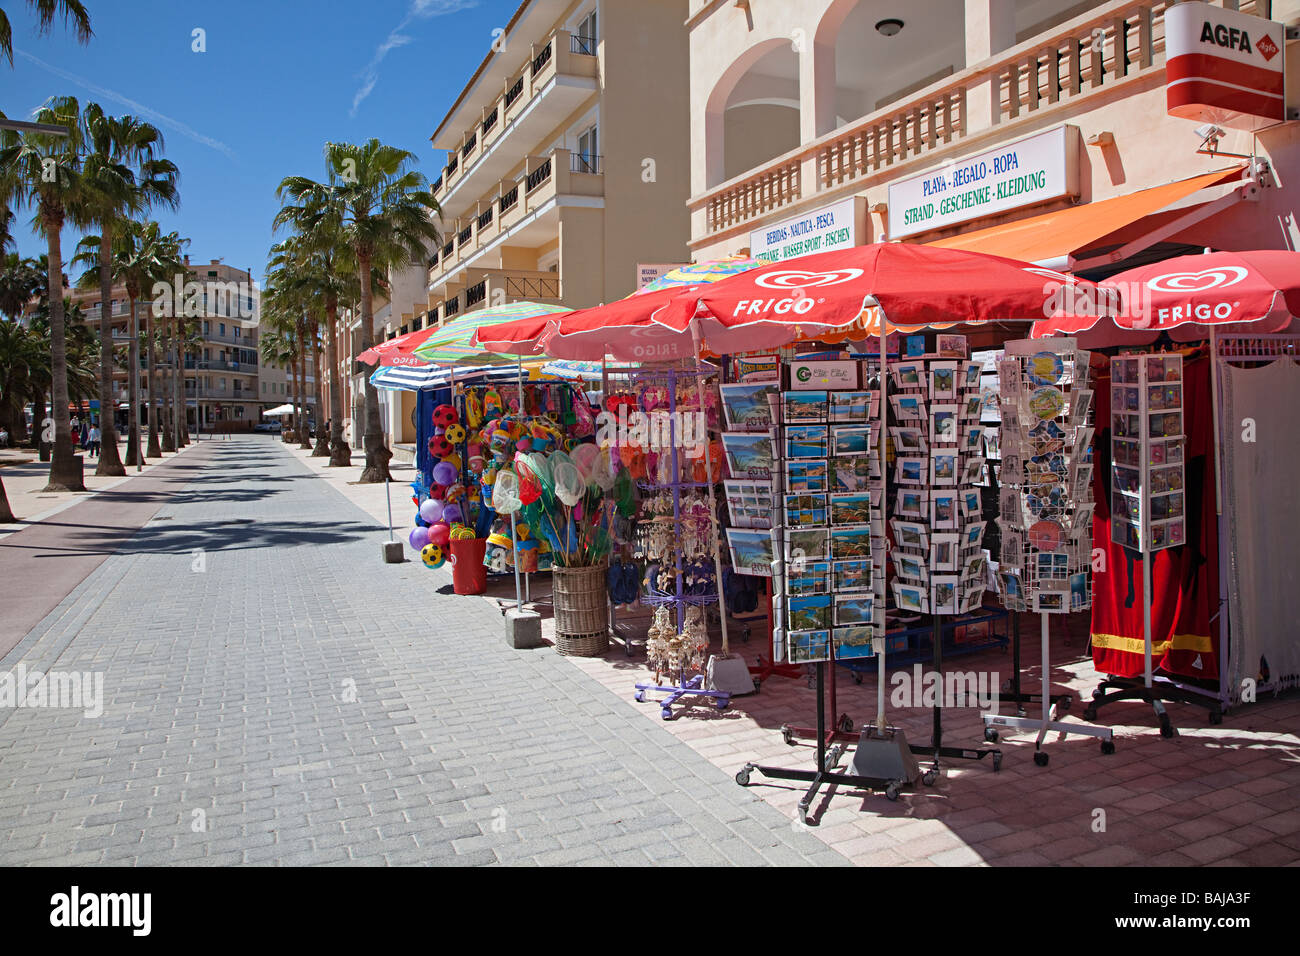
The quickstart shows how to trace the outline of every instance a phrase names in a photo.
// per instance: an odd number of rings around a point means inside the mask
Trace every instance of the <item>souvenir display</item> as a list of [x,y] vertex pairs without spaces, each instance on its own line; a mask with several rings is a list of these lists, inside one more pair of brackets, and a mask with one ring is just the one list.
[[1091,606],[1091,522],[1093,507],[1091,479],[1091,390],[1088,383],[1090,353],[1077,350],[1073,339],[1008,342],[999,365],[1000,393],[999,436],[1001,453],[998,581],[1002,604],[1010,610],[1061,613],[1083,610]]
[[1110,532],[1112,541],[1145,554],[1185,543],[1185,513],[1182,356],[1150,354],[1128,354],[1111,358],[1112,479]]
[[[964,336],[942,336],[938,356],[912,358],[891,367],[891,382],[899,391],[890,395],[894,421],[889,429],[896,455],[891,476],[892,502],[892,594],[894,607],[907,612],[955,615],[982,603],[986,578],[978,495],[973,486],[985,463],[984,427],[980,424],[981,363],[967,361]],[[964,533],[971,522],[979,527],[974,535]],[[980,557],[981,563],[971,564],[971,557]]]

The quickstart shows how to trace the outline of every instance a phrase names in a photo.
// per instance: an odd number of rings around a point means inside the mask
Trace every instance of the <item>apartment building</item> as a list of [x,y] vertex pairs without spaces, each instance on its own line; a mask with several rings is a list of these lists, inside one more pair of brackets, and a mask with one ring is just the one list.
[[[218,422],[231,421],[236,429],[250,427],[259,419],[261,410],[286,399],[265,402],[260,398],[258,336],[259,294],[248,271],[233,268],[214,258],[206,264],[192,264],[186,256],[186,271],[161,298],[187,306],[195,313],[187,319],[189,333],[183,345],[183,400],[190,429],[212,430]],[[128,405],[128,381],[132,372],[125,358],[129,340],[130,303],[124,285],[115,285],[105,311],[98,288],[68,290],[73,302],[81,307],[87,323],[97,336],[106,310],[113,340],[119,354],[114,373],[114,398],[119,427],[125,427]],[[162,408],[163,394],[150,396],[146,357],[142,347],[137,376],[141,426],[146,428],[151,411]],[[159,348],[155,364],[159,388],[167,387],[176,364],[176,356]],[[158,297],[148,289],[136,303],[138,330],[144,335],[147,313]]]
[[[1011,256],[1097,278],[1142,263],[1204,248],[1296,248],[1296,203],[1281,186],[1297,164],[1297,126],[1282,111],[1280,63],[1288,63],[1287,84],[1294,89],[1298,46],[1282,28],[1300,22],[1296,0],[1222,0],[1213,4],[1116,0],[931,0],[923,4],[876,0],[691,0],[688,24],[691,54],[691,257],[701,260],[741,252],[778,261],[811,252],[886,240],[942,244]],[[1251,81],[1224,84],[1224,77],[1189,86],[1181,74],[1166,76],[1166,42],[1198,56],[1237,57]],[[1189,97],[1240,96],[1272,85],[1280,92],[1257,110],[1174,106]],[[1245,33],[1258,42],[1249,52],[1224,46]]]

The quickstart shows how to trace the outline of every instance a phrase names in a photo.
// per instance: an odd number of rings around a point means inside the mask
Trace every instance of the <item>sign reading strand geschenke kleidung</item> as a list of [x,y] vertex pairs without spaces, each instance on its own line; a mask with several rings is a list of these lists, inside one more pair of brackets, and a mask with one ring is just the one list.
[[1067,125],[981,153],[890,185],[888,203],[889,239],[897,239],[1026,206],[1078,195],[1078,162],[1080,140],[1078,128]]
[[773,262],[782,261],[800,256],[851,247],[860,243],[865,233],[865,197],[855,196],[836,203],[816,209],[802,215],[764,226],[750,233],[750,254],[753,258]]

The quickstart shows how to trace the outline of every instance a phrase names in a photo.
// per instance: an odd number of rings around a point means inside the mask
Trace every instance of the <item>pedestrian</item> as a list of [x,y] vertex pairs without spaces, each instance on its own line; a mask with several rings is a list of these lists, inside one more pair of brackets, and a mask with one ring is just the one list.
[[0,448],[7,448],[9,444],[9,434],[6,428],[0,425]]
[[84,421],[80,423],[79,438],[79,442],[80,446],[83,450],[87,448],[89,428],[87,423]]
[[88,437],[89,454],[93,457],[99,457],[101,441],[102,440],[101,431],[96,422],[89,428]]

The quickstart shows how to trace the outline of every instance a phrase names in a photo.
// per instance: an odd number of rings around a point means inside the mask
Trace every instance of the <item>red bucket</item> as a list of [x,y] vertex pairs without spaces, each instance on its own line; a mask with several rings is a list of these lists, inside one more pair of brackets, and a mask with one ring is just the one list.
[[475,595],[485,593],[488,568],[483,564],[487,542],[487,538],[455,539],[449,541],[454,593],[465,595]]

